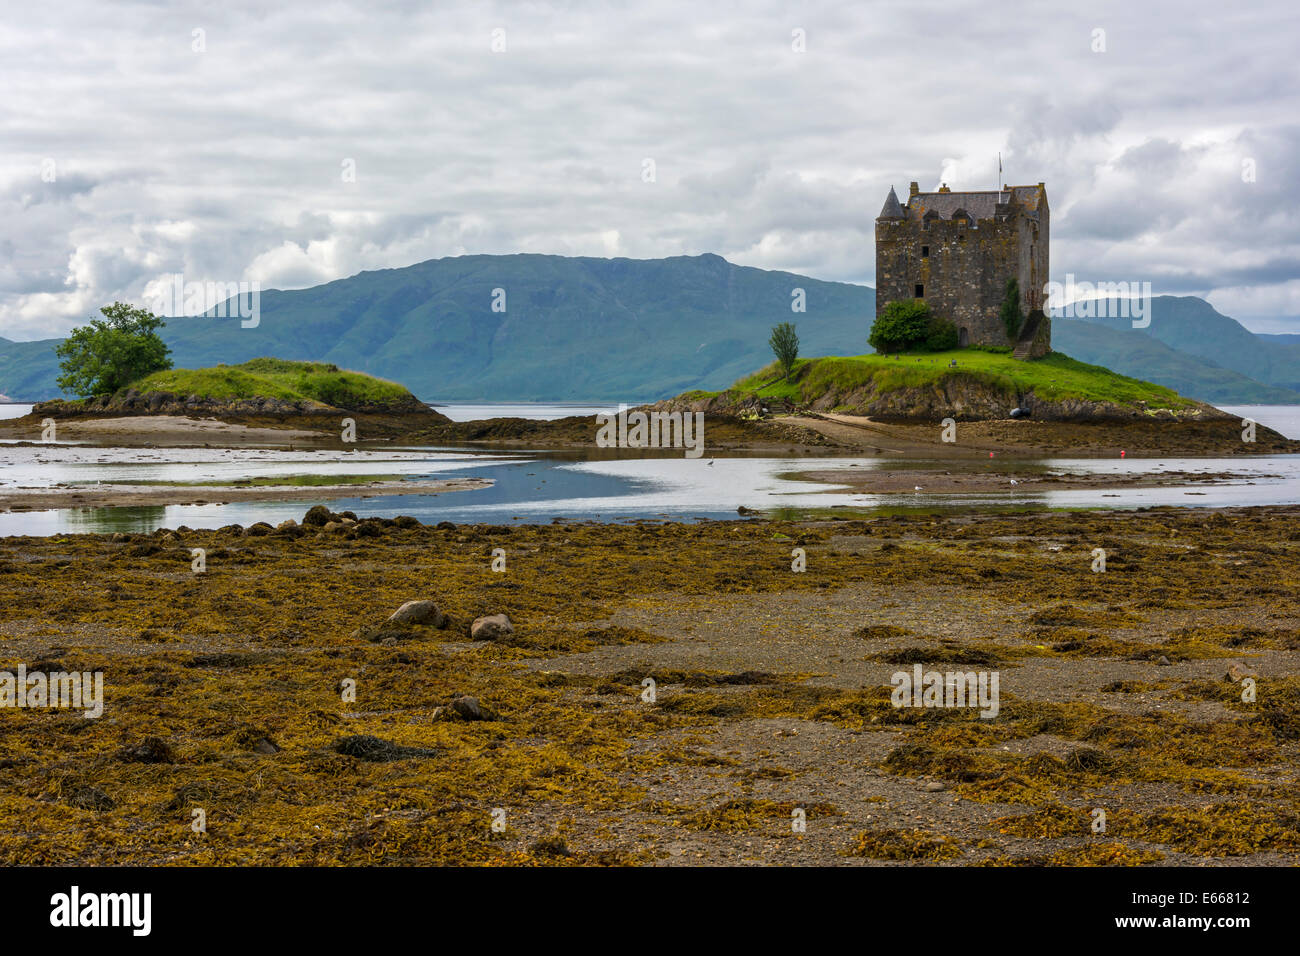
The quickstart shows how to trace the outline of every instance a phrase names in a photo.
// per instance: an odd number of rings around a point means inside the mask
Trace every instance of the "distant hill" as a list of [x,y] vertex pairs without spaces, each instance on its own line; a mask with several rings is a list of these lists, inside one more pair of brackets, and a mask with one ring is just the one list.
[[[1234,319],[1223,315],[1207,302],[1197,297],[1156,296],[1152,300],[1151,322],[1148,328],[1134,330],[1130,317],[1089,318],[1076,320],[1138,335],[1159,341],[1170,348],[1208,363],[1210,368],[1228,369],[1261,383],[1300,393],[1300,344],[1267,339],[1252,333]],[[1270,400],[1218,396],[1193,391],[1200,398],[1222,401],[1265,401]],[[1054,333],[1053,346],[1074,354],[1068,346],[1059,343]],[[1166,384],[1149,369],[1142,376]],[[1233,381],[1224,377],[1225,387]],[[1286,401],[1300,401],[1294,396]]]
[[1257,337],[1268,342],[1272,342],[1280,344],[1289,344],[1300,345],[1300,334],[1257,333],[1254,333]]
[[[163,332],[177,366],[196,367],[237,363],[269,353],[287,359],[330,362],[402,383],[425,400],[650,400],[700,386],[722,387],[770,358],[767,340],[772,324],[795,320],[806,355],[862,352],[875,309],[872,288],[732,265],[716,255],[648,260],[577,258],[541,255],[447,257],[399,269],[367,272],[306,290],[262,291],[259,326],[242,329],[239,318],[170,318]],[[52,353],[41,363],[34,343],[0,365],[0,390],[30,398],[53,397]],[[807,312],[791,313],[792,290],[803,288]],[[496,289],[504,290],[504,312],[492,310]]]
[[1083,320],[1058,318],[1053,318],[1053,348],[1087,363],[1103,366],[1125,375],[1157,383],[1202,400],[1227,404],[1283,404],[1300,403],[1300,393],[1276,386],[1264,384],[1230,369],[1223,368],[1197,356],[1171,348],[1163,342],[1132,328],[1114,328]]
[[0,392],[9,396],[13,401],[28,402],[57,397],[61,394],[56,382],[59,375],[58,360],[53,350],[62,339],[50,339],[18,343],[0,338]]
[[[264,355],[331,363],[402,383],[425,401],[652,401],[693,389],[720,390],[772,359],[766,341],[773,324],[795,321],[804,357],[860,354],[874,316],[873,288],[735,265],[715,255],[643,260],[528,255],[447,257],[397,269],[366,272],[309,289],[263,291],[257,328],[242,328],[239,318],[170,318],[163,332],[177,366],[196,368],[239,363]],[[1205,401],[1228,403],[1300,403],[1300,345],[1254,335],[1198,298],[1154,298],[1151,329],[1134,331],[1129,320],[1056,320],[1053,345],[1057,350]],[[59,396],[54,341],[16,343],[0,341],[0,392],[32,402]],[[791,312],[792,291],[803,288],[806,312]],[[503,289],[505,311],[493,311],[494,294]]]

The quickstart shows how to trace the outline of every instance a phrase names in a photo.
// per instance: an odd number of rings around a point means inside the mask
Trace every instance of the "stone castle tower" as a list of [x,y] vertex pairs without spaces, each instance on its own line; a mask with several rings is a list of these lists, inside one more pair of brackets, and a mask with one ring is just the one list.
[[[1015,346],[1015,357],[1024,359],[1042,356],[1050,351],[1050,320],[1044,313],[1044,286],[1047,282],[1050,216],[1044,183],[1033,186],[1006,186],[1000,191],[953,192],[945,184],[936,192],[920,192],[917,183],[912,181],[907,206],[901,205],[892,186],[875,224],[877,314],[891,301],[922,298],[936,315],[949,319],[958,327],[960,345]],[[1018,279],[1022,311],[1027,317],[1017,342],[1011,344],[999,314],[1008,278]]]

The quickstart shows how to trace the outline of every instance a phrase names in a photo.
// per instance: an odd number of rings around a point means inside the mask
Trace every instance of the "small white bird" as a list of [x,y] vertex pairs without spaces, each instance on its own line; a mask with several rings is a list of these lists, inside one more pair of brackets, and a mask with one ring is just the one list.
[[914,490],[918,492],[923,490],[921,486],[916,486],[915,485]]
[[1011,479],[1010,482],[1011,485],[1014,486],[1018,485],[1018,483],[1015,479]]

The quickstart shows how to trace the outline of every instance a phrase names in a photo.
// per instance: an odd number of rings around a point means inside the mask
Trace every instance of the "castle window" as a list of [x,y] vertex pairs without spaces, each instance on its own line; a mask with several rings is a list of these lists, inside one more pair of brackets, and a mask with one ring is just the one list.
[[915,284],[915,298],[924,298],[923,285],[919,284]]
[[929,246],[922,246],[921,253],[922,258],[929,258]]
[[958,239],[959,242],[965,242],[966,240],[966,235],[964,234],[959,234]]

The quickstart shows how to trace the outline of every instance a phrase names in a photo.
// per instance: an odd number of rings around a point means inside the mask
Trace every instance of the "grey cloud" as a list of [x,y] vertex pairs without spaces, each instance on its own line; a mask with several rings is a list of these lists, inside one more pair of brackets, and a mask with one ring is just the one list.
[[[8,154],[0,164],[0,336],[45,337],[82,320],[90,305],[142,296],[146,283],[172,272],[224,282],[264,274],[264,285],[294,286],[446,255],[523,251],[644,257],[714,252],[744,264],[860,283],[874,280],[873,221],[888,188],[954,175],[953,188],[988,188],[1001,150],[1009,181],[1047,182],[1053,211],[1053,272],[1110,277],[1121,271],[1160,277],[1163,292],[1254,289],[1236,301],[1273,320],[1300,246],[1293,185],[1300,179],[1299,95],[1291,82],[1294,39],[1268,8],[1224,10],[1206,1],[1169,10],[1106,0],[1081,13],[1040,3],[1031,16],[996,16],[982,3],[885,3],[864,8],[823,0],[792,6],[780,0],[717,8],[671,0],[654,4],[558,2],[346,3],[102,4],[72,0],[8,22],[10,93],[0,104]],[[58,158],[61,177],[46,190],[37,173],[46,156]],[[1107,29],[1108,52],[1092,54],[1088,39],[1096,27]],[[505,28],[507,52],[491,52],[490,31]],[[807,53],[791,51],[790,32],[805,29]],[[641,182],[641,162],[656,161],[658,182]],[[1241,181],[1242,159],[1256,161],[1256,181]],[[356,182],[344,182],[340,163],[356,160]],[[205,30],[206,52],[191,51],[194,29]],[[1233,290],[1218,306],[1234,313]]]

